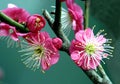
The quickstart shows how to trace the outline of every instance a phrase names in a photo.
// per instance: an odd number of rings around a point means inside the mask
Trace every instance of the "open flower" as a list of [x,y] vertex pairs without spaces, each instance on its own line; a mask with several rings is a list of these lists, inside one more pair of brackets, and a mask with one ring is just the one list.
[[[26,23],[27,19],[30,15],[27,11],[21,8],[18,8],[16,5],[12,4],[8,4],[8,8],[7,8],[1,11],[11,18],[16,21],[20,23]],[[23,36],[27,34],[26,33],[22,33],[18,31],[15,27],[3,22],[1,22],[0,25],[0,36],[10,36],[14,41],[18,41],[19,39],[18,38],[19,36]]]
[[[13,4],[8,4],[8,8],[7,8],[1,11],[11,18],[21,24],[22,24],[26,25],[24,26],[28,28],[29,32],[35,32],[33,33],[37,32],[42,29],[45,25],[45,20],[42,16],[35,14],[31,16],[30,15],[27,11],[21,8],[19,8]],[[20,30],[15,28],[14,26],[10,26],[9,24],[1,22],[0,25],[0,36],[8,36],[14,41],[19,41],[19,36],[23,37],[24,36],[28,34],[29,33],[24,33]]]
[[85,29],[87,30],[81,30],[75,34],[75,38],[72,42],[70,48],[70,54],[72,59],[77,65],[85,70],[93,69],[97,69],[96,68],[99,64],[100,66],[100,61],[104,58],[108,58],[106,57],[111,56],[113,47],[112,47],[108,44],[110,40],[106,39],[102,34],[101,36],[99,32],[96,36],[95,36],[93,32],[94,31],[89,28]]
[[[20,31],[15,28],[15,27],[3,22],[0,22],[0,38],[6,40],[7,42],[7,46],[9,47],[13,47],[15,45],[19,46],[18,45],[18,44],[20,41],[19,37],[22,36],[26,35],[28,33],[24,33],[18,32]],[[30,15],[27,11],[21,8],[18,8],[16,5],[12,4],[8,4],[8,8],[7,8],[1,11],[4,13],[9,17],[13,19],[14,20],[19,23],[24,24],[26,23],[27,19]]]
[[20,23],[24,23],[28,20],[27,19],[30,15],[25,9],[19,8],[13,4],[8,4],[8,8],[7,8],[1,11],[11,18],[16,21]]
[[6,38],[8,46],[7,44],[8,47],[12,46],[10,47],[14,46],[15,43],[20,41],[19,38],[19,36],[24,36],[28,33],[24,34],[26,33],[19,33],[16,29],[15,27],[11,26],[8,24],[1,22],[0,25],[0,37],[4,39]]
[[27,26],[31,33],[32,32],[37,32],[41,30],[45,25],[45,19],[41,16],[37,14],[33,14],[35,15],[30,16],[27,21]]
[[23,36],[27,34],[22,33],[24,34],[17,32],[17,31],[15,27],[11,26],[8,24],[1,22],[0,25],[0,36],[10,36],[12,40],[13,38],[14,41],[18,41],[19,39],[18,38],[19,36]]
[[[48,33],[46,32],[40,32],[36,33],[30,33],[24,38],[28,41],[23,44],[23,49],[19,52],[23,52],[26,53],[22,55],[23,57],[23,62],[25,65],[33,70],[39,69],[40,65],[42,68],[42,70],[48,70],[52,65],[57,63],[59,59],[59,57],[58,46],[57,48],[54,44],[55,40],[54,42],[53,39],[49,37]],[[60,43],[58,42],[57,40],[56,42]]]
[[61,18],[62,30],[68,33],[69,33],[70,30],[73,29],[75,33],[82,29],[83,29],[83,23],[82,25],[83,21],[83,11],[80,6],[78,6],[75,2],[74,4],[74,0],[66,0],[66,3],[68,11],[64,9],[62,9],[62,14]]

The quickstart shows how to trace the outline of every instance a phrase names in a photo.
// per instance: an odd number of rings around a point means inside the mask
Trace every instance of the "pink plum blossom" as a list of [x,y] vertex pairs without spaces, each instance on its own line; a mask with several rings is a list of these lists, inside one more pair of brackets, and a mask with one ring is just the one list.
[[20,23],[24,23],[28,20],[27,19],[30,15],[25,9],[19,8],[13,4],[8,4],[8,8],[7,8],[1,11],[11,18],[16,21]]
[[62,45],[62,40],[59,38],[53,38],[52,41],[53,45],[58,49],[60,49]]
[[46,23],[44,18],[41,16],[37,14],[31,15],[24,9],[20,8],[19,8],[13,4],[8,4],[8,8],[7,8],[1,11],[11,18],[19,23],[23,24],[28,28],[30,32],[36,32],[40,30],[44,27]]
[[35,32],[37,33],[29,33],[29,34],[25,36],[25,39],[28,41],[23,43],[23,49],[19,52],[23,52],[26,54],[21,55],[25,58],[22,59],[24,64],[28,67],[31,68],[33,69],[31,70],[35,70],[40,68],[41,65],[42,70],[48,70],[52,65],[57,63],[59,59],[59,55],[58,48],[60,45],[62,46],[62,45],[61,43],[56,49],[56,45],[54,45],[54,41],[55,42],[59,42],[59,38],[58,41],[57,40],[57,39],[52,40],[54,39],[50,38],[49,34],[46,32],[37,32],[39,33]]
[[[7,8],[1,11],[11,18],[19,23],[26,25],[24,26],[28,28],[29,32],[36,32],[42,29],[45,25],[45,21],[43,17],[39,15],[35,14],[31,16],[30,15],[27,11],[21,8],[19,8],[13,4],[8,4],[8,8]],[[21,36],[22,37],[28,34],[29,33],[22,33],[22,31],[20,31],[13,26],[10,25],[6,23],[1,22],[0,25],[0,36],[7,36],[11,37],[11,39],[15,41],[19,41],[19,37]]]
[[[16,21],[20,23],[26,23],[27,19],[30,15],[27,11],[21,8],[19,8],[13,4],[8,4],[8,8],[7,8],[1,11],[11,18]],[[18,31],[15,27],[10,25],[6,23],[1,22],[0,25],[0,36],[10,36],[14,41],[18,41],[19,39],[18,40],[19,36],[23,36],[27,34],[28,33],[22,33]]]
[[75,35],[75,39],[72,42],[70,47],[70,51],[71,59],[80,67],[85,70],[94,69],[96,69],[99,64],[100,66],[100,61],[104,58],[108,58],[106,57],[111,56],[111,54],[113,47],[112,47],[109,45],[108,44],[110,40],[106,39],[102,34],[101,36],[99,32],[96,36],[95,36],[93,32],[94,31],[89,28],[86,28],[88,29],[78,31]]
[[75,33],[78,32],[78,31],[83,29],[83,11],[81,7],[75,3],[74,4],[74,0],[66,0],[66,3],[68,11],[67,11],[64,9],[62,9],[62,15],[61,19],[62,27],[63,31],[68,32],[69,32],[71,28],[73,29]]
[[83,11],[80,6],[75,3],[74,4],[74,0],[66,0],[66,3],[68,10],[69,13],[73,22],[73,28],[75,31],[76,32],[82,29],[83,29],[83,24],[82,26],[83,20]]
[[45,25],[45,19],[41,16],[37,14],[33,14],[35,15],[30,16],[27,21],[27,26],[30,32],[37,32],[42,29]]
[[19,39],[18,38],[19,36],[23,36],[27,34],[22,34],[16,31],[15,27],[11,26],[8,24],[2,22],[1,24],[0,22],[0,36],[10,36],[12,40],[13,38],[14,41],[18,41]]

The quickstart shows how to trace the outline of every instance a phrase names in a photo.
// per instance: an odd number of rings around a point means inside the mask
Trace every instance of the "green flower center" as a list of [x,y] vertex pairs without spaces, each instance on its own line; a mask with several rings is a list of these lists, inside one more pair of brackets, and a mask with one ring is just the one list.
[[88,44],[87,46],[86,44],[85,50],[87,54],[92,55],[95,51],[96,50],[94,45],[92,44]]
[[45,51],[43,47],[42,46],[38,46],[34,51],[34,54],[38,54],[41,58],[44,54],[44,50]]

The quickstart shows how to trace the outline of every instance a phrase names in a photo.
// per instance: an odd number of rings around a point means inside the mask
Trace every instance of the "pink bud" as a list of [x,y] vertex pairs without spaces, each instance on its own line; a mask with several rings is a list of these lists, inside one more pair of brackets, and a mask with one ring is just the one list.
[[59,38],[53,38],[52,41],[54,46],[58,49],[60,49],[62,46],[62,40]]
[[45,19],[41,16],[37,14],[35,14],[33,15],[28,18],[27,25],[28,29],[32,32],[36,32],[41,30],[45,25],[46,24]]

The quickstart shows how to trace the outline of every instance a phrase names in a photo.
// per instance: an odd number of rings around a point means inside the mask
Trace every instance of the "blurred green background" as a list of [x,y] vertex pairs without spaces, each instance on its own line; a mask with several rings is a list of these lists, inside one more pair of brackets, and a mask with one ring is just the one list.
[[[92,83],[80,68],[79,68],[72,62],[70,58],[66,53],[62,52],[60,52],[61,56],[59,62],[55,65],[50,68],[51,69],[45,72],[47,73],[43,74],[40,70],[35,71],[35,72],[27,68],[26,68],[24,64],[22,64],[20,55],[23,53],[18,53],[19,48],[7,48],[6,42],[2,40],[0,40],[0,74],[3,73],[3,77],[1,78],[0,76],[0,84],[49,84],[92,84]],[[107,37],[112,38],[113,40],[112,46],[114,46],[115,47],[113,55],[115,57],[110,58],[110,60],[105,60],[106,64],[105,63],[104,67],[107,73],[110,77],[114,84],[120,84],[119,76],[120,76],[120,31],[120,1],[118,0],[91,0],[91,4],[90,21],[90,25],[88,26],[92,27],[95,25],[96,25],[95,32],[98,32],[99,29],[105,29],[105,32],[107,32]],[[35,13],[42,14],[42,9],[49,9],[47,10],[51,11],[51,6],[54,5],[54,1],[56,0],[1,0],[0,3],[0,10],[4,9],[6,8],[8,3],[12,3],[17,5],[17,6],[25,9],[32,14],[37,14]],[[49,24],[47,24],[44,30],[49,32],[52,37],[54,37],[55,36],[48,25]],[[76,2],[80,4],[83,8],[84,4],[80,0],[76,0]],[[73,38],[73,34],[72,34],[69,36],[71,40]]]

